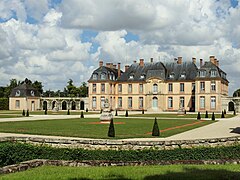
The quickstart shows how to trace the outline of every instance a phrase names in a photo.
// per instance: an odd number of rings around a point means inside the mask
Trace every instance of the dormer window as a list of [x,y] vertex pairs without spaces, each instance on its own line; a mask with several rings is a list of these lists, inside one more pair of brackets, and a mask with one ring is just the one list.
[[174,73],[170,73],[172,74],[169,74],[169,78],[172,79],[174,78]]
[[134,75],[130,75],[129,78],[129,79],[133,79],[134,77]]
[[100,76],[101,81],[102,80],[106,80],[106,74],[104,73],[103,72]]
[[31,92],[31,96],[34,96],[35,95],[33,90],[31,90],[30,94]]
[[95,74],[97,73],[93,74],[93,80],[97,80],[97,74]]
[[211,70],[210,73],[211,78],[212,77],[216,77],[217,75],[217,71],[215,70]]
[[20,96],[20,90],[17,90],[15,96]]
[[180,78],[185,78],[186,77],[186,73],[185,72],[181,74],[180,73]]
[[145,77],[145,75],[143,73],[140,77],[140,79],[144,79]]
[[207,71],[203,70],[199,72],[199,76],[201,77],[205,77],[206,76],[206,72]]

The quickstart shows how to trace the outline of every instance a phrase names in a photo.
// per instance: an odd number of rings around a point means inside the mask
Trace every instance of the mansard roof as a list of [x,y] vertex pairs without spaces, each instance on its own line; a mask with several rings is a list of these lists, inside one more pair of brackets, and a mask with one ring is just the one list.
[[[100,80],[100,76],[101,74],[105,74],[106,76],[106,80],[109,80],[109,75],[114,75],[116,80],[117,76],[118,76],[118,70],[114,68],[110,68],[105,66],[102,66],[100,67],[93,71],[93,72],[89,80],[89,81],[94,80]],[[97,79],[94,79],[93,75],[96,75],[97,77]],[[122,71],[121,72],[122,74]]]
[[40,93],[35,88],[28,84],[25,83],[21,85],[16,87],[13,89],[12,90],[10,96],[11,97],[40,97]]

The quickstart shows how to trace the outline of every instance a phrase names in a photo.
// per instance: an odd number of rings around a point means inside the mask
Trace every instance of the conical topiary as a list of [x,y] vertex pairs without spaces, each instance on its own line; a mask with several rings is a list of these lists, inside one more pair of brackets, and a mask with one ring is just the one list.
[[44,112],[45,115],[47,115],[47,107]]
[[27,110],[26,115],[26,117],[29,117],[29,110]]
[[142,114],[144,114],[144,109],[142,109]]
[[221,118],[225,118],[224,113],[224,111],[222,111]]
[[198,113],[197,118],[197,120],[201,120],[201,116],[199,111]]
[[22,111],[22,116],[25,116],[25,110]]
[[100,113],[101,115],[103,110],[101,108]]
[[126,110],[125,117],[128,117],[128,110]]
[[236,112],[234,108],[233,115],[236,115]]
[[215,115],[213,111],[211,119],[214,120],[215,120]]
[[224,113],[226,116],[226,109],[224,109]]
[[188,112],[185,110],[184,113],[185,114]]
[[86,112],[88,112],[88,108],[86,108]]
[[108,132],[108,137],[115,137],[115,131],[114,126],[113,119],[111,119]]
[[70,115],[70,110],[68,108],[67,115]]
[[152,136],[160,136],[160,133],[157,121],[156,116],[155,119],[152,131]]
[[84,118],[84,114],[82,110],[81,112],[81,114],[80,118]]
[[208,118],[208,111],[206,111],[205,118]]
[[115,114],[115,116],[118,116],[118,113],[116,109]]

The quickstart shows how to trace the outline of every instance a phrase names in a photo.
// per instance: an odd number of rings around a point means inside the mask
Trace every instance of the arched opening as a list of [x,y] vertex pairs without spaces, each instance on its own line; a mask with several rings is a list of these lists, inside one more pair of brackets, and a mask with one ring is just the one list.
[[76,110],[76,105],[75,101],[72,101],[72,110]]
[[233,102],[229,102],[228,107],[229,112],[230,111],[234,111],[235,107],[234,109],[234,103]]
[[157,97],[153,97],[152,102],[152,108],[158,108],[158,98]]
[[53,110],[55,106],[56,108],[56,101],[53,101],[52,104],[52,108]]
[[47,110],[47,101],[43,101],[43,110]]
[[81,101],[80,104],[80,110],[84,110],[84,101]]
[[67,105],[66,101],[63,101],[62,104],[62,110],[67,110]]

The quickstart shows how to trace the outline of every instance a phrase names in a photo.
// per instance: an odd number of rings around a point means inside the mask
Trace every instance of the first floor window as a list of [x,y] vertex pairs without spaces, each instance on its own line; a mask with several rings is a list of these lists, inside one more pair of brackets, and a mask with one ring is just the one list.
[[211,91],[216,91],[216,85],[215,81],[212,81],[211,84]]
[[101,97],[101,108],[104,108],[105,98],[106,97]]
[[170,83],[168,85],[168,91],[171,92],[173,91],[173,85],[174,84]]
[[118,84],[118,92],[121,93],[122,91],[122,84]]
[[121,108],[122,108],[122,97],[119,97],[118,100],[118,107]]
[[200,91],[205,91],[205,82],[200,82]]
[[184,97],[180,97],[180,108],[184,108],[184,103],[185,105],[184,101]]
[[96,93],[96,84],[93,84],[93,87],[92,92],[95,93]]
[[139,93],[143,93],[143,84],[139,84]]
[[180,83],[180,92],[184,92],[184,83]]
[[16,108],[19,109],[20,107],[20,100],[16,100]]
[[132,97],[128,97],[128,108],[132,108]]
[[202,96],[200,98],[200,108],[203,109],[205,108],[205,98],[206,97]]
[[96,108],[96,97],[93,97],[92,100],[92,107],[95,108]]
[[157,97],[153,97],[152,102],[152,107],[154,108],[158,108],[158,98]]
[[211,109],[215,109],[216,107],[216,98],[217,97],[213,96],[211,98]]
[[128,92],[131,93],[132,93],[132,84],[128,84]]
[[153,93],[157,93],[158,91],[158,85],[157,84],[153,84]]
[[101,84],[101,92],[104,93],[105,93],[105,84]]
[[139,97],[139,108],[143,108],[143,97]]
[[173,98],[172,97],[168,97],[168,108],[173,108]]

